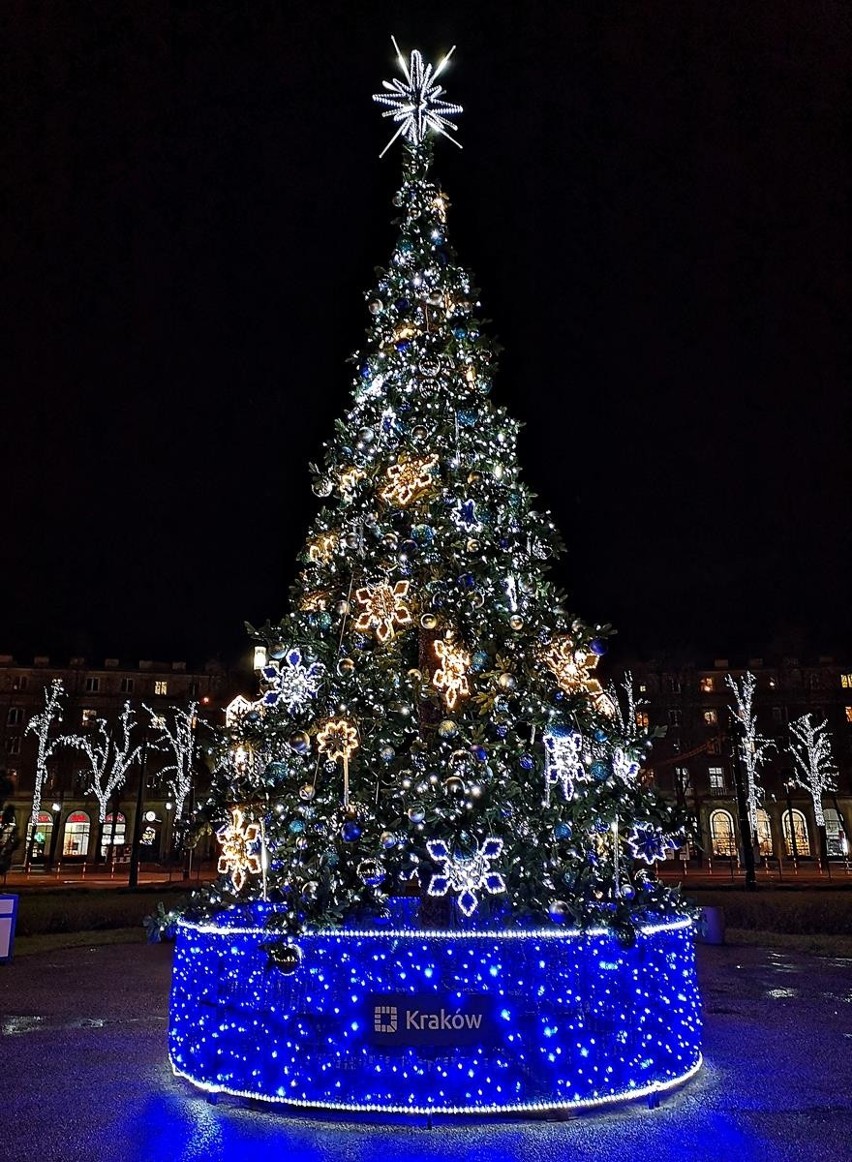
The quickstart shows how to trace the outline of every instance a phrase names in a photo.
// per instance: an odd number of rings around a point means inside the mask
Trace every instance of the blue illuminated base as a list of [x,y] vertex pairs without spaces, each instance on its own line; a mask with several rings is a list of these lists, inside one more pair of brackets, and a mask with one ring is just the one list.
[[206,923],[181,922],[176,943],[170,1017],[170,1059],[175,1073],[207,1090],[309,1108],[412,1114],[484,1114],[580,1108],[651,1095],[686,1081],[700,1066],[700,1021],[691,924],[686,918],[662,919],[641,929],[636,946],[625,950],[608,931],[580,933],[569,929],[482,931],[425,931],[414,929],[339,930],[301,935],[275,968],[260,945],[271,937],[262,924],[270,905],[226,912]]

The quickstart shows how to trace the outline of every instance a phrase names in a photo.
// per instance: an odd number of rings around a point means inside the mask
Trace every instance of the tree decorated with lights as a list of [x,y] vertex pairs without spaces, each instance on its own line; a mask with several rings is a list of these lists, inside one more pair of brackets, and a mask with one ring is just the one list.
[[128,771],[139,755],[141,747],[132,743],[132,733],[135,720],[135,713],[127,700],[117,722],[112,727],[103,718],[97,718],[85,734],[65,736],[63,743],[82,752],[85,758],[85,765],[81,773],[84,793],[94,796],[98,805],[98,835],[95,847],[96,854],[101,852],[103,830],[110,801],[125,784]]
[[[830,736],[827,720],[816,721],[810,712],[790,724],[790,741],[789,750],[795,764],[795,782],[811,794],[820,843],[820,852],[823,859],[827,858],[827,842],[826,823],[822,800],[826,793],[836,790],[837,769],[833,761]],[[790,828],[794,824],[790,819]]]
[[32,716],[26,726],[25,734],[34,734],[37,742],[33,797],[30,820],[30,836],[27,855],[29,861],[35,843],[42,800],[42,793],[48,777],[48,764],[53,755],[66,741],[63,736],[52,734],[54,723],[61,723],[64,697],[64,688],[60,679],[56,678],[44,690],[44,707],[42,711]]
[[757,811],[763,799],[763,789],[760,783],[760,769],[768,761],[773,743],[759,733],[754,705],[756,677],[747,671],[739,680],[730,675],[726,675],[726,684],[734,697],[734,704],[730,708],[740,757],[746,776],[745,789],[748,823],[752,835],[743,838],[743,842],[751,843],[757,836]]
[[433,135],[454,139],[456,106],[444,101],[436,70],[415,51],[401,65],[403,75],[376,96],[403,142],[403,177],[393,203],[399,211],[399,234],[389,262],[366,300],[370,320],[364,349],[356,355],[353,399],[313,471],[313,492],[324,501],[306,537],[289,613],[253,632],[268,648],[260,695],[228,729],[213,793],[197,821],[216,830],[221,845],[220,878],[196,903],[200,910],[264,898],[277,905],[273,922],[292,933],[385,913],[390,896],[419,895],[435,923],[463,923],[481,915],[505,925],[539,922],[613,926],[627,938],[648,914],[683,907],[651,870],[681,838],[683,824],[642,776],[649,735],[638,730],[633,708],[618,707],[594,676],[610,627],[587,624],[569,611],[549,572],[563,546],[549,514],[540,510],[520,474],[516,448],[519,425],[490,396],[497,363],[471,276],[457,261],[448,237],[449,199],[431,173]]

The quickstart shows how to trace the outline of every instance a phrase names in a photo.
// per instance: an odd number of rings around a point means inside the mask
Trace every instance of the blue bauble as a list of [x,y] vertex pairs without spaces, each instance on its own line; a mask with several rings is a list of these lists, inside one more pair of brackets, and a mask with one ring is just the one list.
[[589,647],[592,653],[597,656],[602,656],[606,651],[606,646],[605,642],[599,639],[594,639],[589,643]]
[[410,341],[406,339],[402,339],[395,343],[395,349],[400,352],[404,352],[408,350],[411,346]]
[[299,835],[304,831],[305,827],[303,821],[296,819],[290,822],[288,826],[289,832],[294,835]]
[[595,741],[601,743],[606,741],[607,737],[607,733],[600,728],[599,728],[594,731],[594,735]]
[[475,578],[472,573],[465,573],[459,580],[463,587],[471,589],[476,585]]
[[414,250],[414,246],[411,240],[404,238],[398,243],[398,248],[401,253],[409,254]]
[[359,370],[359,374],[362,379],[366,381],[370,379],[372,374],[372,370],[369,364],[363,364]]
[[489,655],[484,651],[477,651],[472,655],[471,668],[475,671],[481,671],[489,664]]
[[394,305],[398,313],[403,313],[410,309],[410,302],[405,298],[401,298],[396,301]]
[[552,701],[556,703],[560,703],[564,700],[565,696],[564,691],[558,689],[553,692],[552,697]]
[[464,409],[466,410],[460,410],[457,414],[460,425],[464,427],[474,427],[477,421],[477,415],[476,411]]
[[332,616],[327,612],[323,612],[318,615],[317,624],[321,630],[328,630],[332,624]]
[[605,780],[609,774],[609,766],[604,762],[599,760],[592,763],[590,769],[591,774],[596,780],[601,781]]
[[247,720],[253,722],[259,721],[260,715],[258,711],[250,711],[246,716]]
[[362,831],[361,827],[356,821],[347,821],[343,826],[341,830],[342,838],[347,842],[355,842],[360,838]]
[[458,339],[462,339],[466,337],[468,332],[466,326],[460,325],[453,328],[453,332],[454,336]]
[[495,735],[499,738],[505,738],[508,732],[508,727],[505,723],[501,723],[494,726],[494,731]]
[[501,537],[498,542],[500,548],[507,551],[510,547],[510,542],[509,538]]
[[535,761],[532,755],[525,753],[520,756],[519,763],[522,769],[529,771],[533,769],[535,764]]
[[572,835],[572,829],[570,824],[564,821],[561,821],[553,827],[553,834],[556,839],[560,841],[570,839]]
[[412,536],[415,541],[420,544],[431,544],[434,538],[434,532],[430,525],[421,524],[417,525],[412,528]]
[[380,748],[379,755],[383,762],[388,763],[392,762],[396,755],[394,747],[387,745]]
[[485,747],[479,745],[471,747],[471,753],[478,761],[483,762],[488,758],[488,752]]

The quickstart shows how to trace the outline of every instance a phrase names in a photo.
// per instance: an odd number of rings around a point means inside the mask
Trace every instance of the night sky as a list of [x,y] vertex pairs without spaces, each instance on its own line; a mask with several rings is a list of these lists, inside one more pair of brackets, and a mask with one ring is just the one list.
[[770,3],[467,2],[458,4],[99,2],[4,1],[0,11],[3,126],[2,241],[4,480],[0,654],[230,661],[247,646],[242,623],[281,615],[308,521],[316,509],[307,468],[348,401],[351,352],[361,344],[368,317],[362,295],[391,251],[399,150],[377,159],[389,133],[370,97],[395,70],[390,34],[433,59],[458,45],[444,79],[449,99],[462,103],[461,150],[439,146],[436,172],[453,201],[449,228],[461,262],[473,271],[492,333],[505,348],[493,396],[525,423],[520,448],[526,479],[553,513],[569,547],[556,572],[581,617],[617,624],[614,653],[684,651],[696,658],[787,651],[850,656],[849,136],[852,35],[848,2],[775,0]]

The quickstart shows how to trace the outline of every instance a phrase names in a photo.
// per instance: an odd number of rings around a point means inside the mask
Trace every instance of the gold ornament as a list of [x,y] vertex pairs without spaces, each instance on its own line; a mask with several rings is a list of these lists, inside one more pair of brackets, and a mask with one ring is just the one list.
[[326,755],[331,762],[342,758],[344,773],[343,802],[345,808],[349,806],[349,759],[359,745],[356,726],[350,720],[341,717],[329,719],[317,735],[317,745],[319,752]]
[[590,674],[597,666],[599,659],[597,655],[588,652],[580,647],[576,647],[573,638],[566,634],[556,637],[541,652],[542,659],[554,675],[560,688],[570,694],[586,693],[598,710],[609,715],[613,714],[613,708],[599,681]]
[[338,486],[342,496],[346,499],[351,499],[359,481],[365,477],[365,473],[354,466],[350,466],[342,471],[338,478]]
[[469,696],[470,690],[467,675],[471,660],[471,656],[467,651],[448,641],[436,640],[434,644],[435,653],[441,664],[434,674],[432,679],[434,687],[443,692],[444,700],[449,710],[454,709],[459,698]]
[[421,457],[402,459],[388,468],[386,475],[388,482],[379,492],[379,496],[387,503],[405,507],[425,494],[433,488],[435,482],[432,474],[438,468],[439,459],[436,453],[427,457]]
[[262,870],[260,853],[249,850],[262,839],[261,825],[257,822],[247,822],[243,808],[235,805],[231,810],[231,822],[217,831],[217,838],[222,845],[222,850],[218,863],[219,874],[230,874],[235,889],[238,893],[245,883],[248,874],[259,874]]
[[446,223],[447,211],[450,205],[449,197],[444,192],[439,190],[435,195],[432,200],[431,206],[442,223]]
[[322,565],[327,563],[333,557],[338,541],[337,535],[332,533],[321,533],[308,545],[308,557],[311,562]]
[[392,587],[385,582],[369,583],[364,587],[356,590],[356,600],[363,610],[354,625],[355,630],[368,632],[374,628],[378,639],[382,644],[394,636],[396,628],[408,628],[412,623],[412,615],[410,606],[406,601],[410,584],[408,580],[401,580]]

